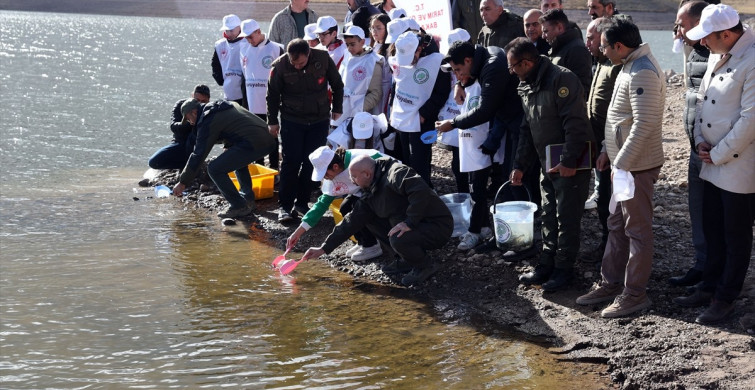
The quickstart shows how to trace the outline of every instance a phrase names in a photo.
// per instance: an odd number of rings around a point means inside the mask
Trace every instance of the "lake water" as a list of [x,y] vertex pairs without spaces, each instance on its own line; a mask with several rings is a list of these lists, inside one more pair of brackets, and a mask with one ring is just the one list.
[[473,318],[447,320],[447,303],[419,298],[412,291],[360,282],[315,260],[297,268],[295,277],[282,278],[269,268],[269,262],[279,252],[267,244],[265,233],[246,226],[222,227],[215,216],[200,210],[187,209],[173,199],[151,199],[152,190],[136,188],[149,156],[171,138],[167,127],[171,105],[199,83],[210,84],[214,98],[222,93],[209,74],[213,43],[218,37],[218,21],[5,12],[0,11],[0,92],[4,98],[0,126],[0,380],[3,388],[214,388],[220,387],[353,389],[360,388],[447,389],[606,388],[605,380],[553,359],[542,347],[520,341]]

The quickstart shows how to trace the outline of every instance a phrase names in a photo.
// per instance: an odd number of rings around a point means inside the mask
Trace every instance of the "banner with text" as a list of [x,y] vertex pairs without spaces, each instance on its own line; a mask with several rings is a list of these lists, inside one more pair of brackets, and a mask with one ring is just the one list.
[[437,38],[441,38],[447,36],[453,28],[452,25],[452,17],[451,13],[450,0],[394,0],[394,4],[398,7],[402,8],[406,11],[408,16],[414,18],[424,30]]

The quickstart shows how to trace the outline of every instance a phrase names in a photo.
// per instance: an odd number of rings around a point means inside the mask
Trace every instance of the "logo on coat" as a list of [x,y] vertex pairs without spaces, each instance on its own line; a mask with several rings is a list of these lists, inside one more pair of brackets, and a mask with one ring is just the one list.
[[268,55],[268,56],[263,57],[262,62],[263,67],[267,69],[271,69],[271,65],[274,59],[273,57]]
[[357,81],[361,81],[365,79],[367,74],[367,69],[363,66],[358,66],[352,73],[352,75],[353,79]]
[[414,73],[413,77],[414,81],[418,84],[423,84],[429,80],[429,73],[426,69],[422,68],[418,68]]

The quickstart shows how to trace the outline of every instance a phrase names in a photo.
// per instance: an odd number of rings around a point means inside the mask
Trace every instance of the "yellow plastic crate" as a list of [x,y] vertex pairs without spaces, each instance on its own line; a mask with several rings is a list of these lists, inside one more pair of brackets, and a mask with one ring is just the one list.
[[[256,164],[250,164],[248,167],[252,180],[253,191],[257,200],[271,198],[274,194],[274,179],[278,172],[277,170],[272,169]],[[238,190],[240,188],[239,184],[234,172],[230,172],[229,176]]]
[[[329,208],[333,215],[334,220],[334,224],[337,225],[344,219],[340,211],[340,207],[343,201],[343,198],[337,198],[330,204]],[[349,237],[353,242],[357,242],[354,236]]]

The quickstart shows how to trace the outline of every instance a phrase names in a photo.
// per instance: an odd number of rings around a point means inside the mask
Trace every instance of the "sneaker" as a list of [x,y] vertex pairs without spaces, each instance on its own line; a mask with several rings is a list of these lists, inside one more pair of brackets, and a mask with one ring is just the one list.
[[351,260],[355,262],[361,262],[375,258],[381,256],[383,253],[382,249],[379,243],[372,246],[366,247],[360,246],[351,256]]
[[359,251],[362,246],[358,244],[356,244],[349,248],[345,253],[347,257],[351,257],[352,256],[354,252]]
[[652,304],[646,293],[639,296],[635,296],[630,294],[622,293],[616,297],[613,303],[601,311],[601,318],[613,318],[625,316],[647,308]]
[[294,219],[288,211],[287,211],[283,208],[279,208],[278,211],[278,222],[288,222],[293,220]]
[[468,232],[462,235],[460,244],[456,247],[460,250],[468,250],[473,248],[477,246],[482,240],[482,236],[479,234]]
[[480,234],[483,240],[487,240],[493,237],[493,232],[491,228],[489,227],[483,227]]
[[706,310],[696,318],[695,322],[702,324],[715,324],[720,322],[726,319],[732,312],[734,308],[734,304],[714,299]]
[[570,266],[569,268],[555,268],[550,277],[548,281],[542,284],[543,291],[548,292],[554,292],[563,289],[569,285],[573,277],[573,270]]
[[407,262],[400,258],[397,259],[387,265],[386,265],[381,268],[382,272],[388,275],[394,275],[403,274],[408,272],[412,270],[412,266]]
[[691,268],[683,275],[671,277],[668,279],[668,283],[674,286],[691,286],[696,284],[702,280],[702,271]]
[[608,284],[601,282],[596,284],[595,283],[593,290],[588,293],[577,298],[576,303],[580,305],[590,305],[613,300],[622,292],[623,288],[620,284]]
[[523,274],[519,276],[519,282],[525,284],[541,284],[549,280],[550,277],[553,272],[553,266],[538,264],[533,271]]
[[674,298],[673,303],[683,307],[693,308],[707,306],[711,304],[712,293],[701,291],[700,289],[696,289],[692,295]]
[[220,212],[216,215],[221,218],[233,218],[242,217],[248,215],[252,213],[252,209],[246,205],[238,208],[231,208],[230,206],[223,211]]
[[426,267],[422,268],[415,268],[408,274],[404,276],[401,280],[401,284],[405,286],[411,286],[420,284],[437,272],[438,268],[436,264],[432,262],[432,264]]
[[584,206],[584,210],[592,210],[597,208],[597,202],[596,200],[591,198],[586,201]]
[[253,212],[256,208],[256,204],[255,199],[245,199],[246,203],[246,206],[250,208]]

